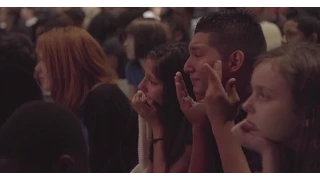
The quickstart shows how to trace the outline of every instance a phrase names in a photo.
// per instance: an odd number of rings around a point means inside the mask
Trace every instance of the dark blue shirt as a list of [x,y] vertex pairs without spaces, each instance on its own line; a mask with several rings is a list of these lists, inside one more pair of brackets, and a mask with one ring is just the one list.
[[132,85],[137,91],[138,87],[138,86],[144,77],[144,71],[139,61],[137,61],[131,62],[131,61],[127,63],[126,68],[126,78],[128,82],[128,84]]

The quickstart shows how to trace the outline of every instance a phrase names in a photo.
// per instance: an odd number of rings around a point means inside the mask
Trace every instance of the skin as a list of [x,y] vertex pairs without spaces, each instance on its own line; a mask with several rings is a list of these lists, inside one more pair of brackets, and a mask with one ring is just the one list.
[[195,34],[191,41],[189,45],[190,56],[186,63],[185,62],[184,71],[190,75],[190,78],[193,86],[193,90],[196,95],[196,99],[198,100],[203,99],[207,88],[207,77],[206,72],[203,68],[203,63],[207,63],[211,66],[213,66],[216,61],[222,58],[220,54],[218,53],[217,49],[213,47],[209,44],[209,40],[210,34],[208,33],[202,33],[200,32]]
[[241,145],[249,149],[256,151],[262,155],[262,160],[263,172],[279,172],[279,152],[275,142],[285,143],[292,142],[298,133],[297,129],[299,125],[300,118],[294,110],[294,99],[292,95],[290,87],[286,81],[275,66],[268,61],[257,66],[254,71],[251,81],[252,91],[251,95],[243,105],[243,109],[249,114],[246,119],[234,126],[233,121],[227,118],[230,111],[209,111],[210,107],[214,106],[214,104],[225,104],[224,110],[231,106],[236,106],[234,102],[237,92],[229,89],[227,84],[226,92],[223,88],[219,76],[221,69],[211,69],[208,65],[209,82],[209,87],[206,95],[205,106],[207,107],[213,133],[215,135],[220,154],[221,161],[225,172],[250,172],[249,168],[242,150]]
[[39,61],[36,66],[34,75],[35,77],[38,81],[41,87],[44,91],[50,92],[52,85],[52,83],[49,77],[48,71],[46,66],[40,55]]
[[292,20],[287,20],[284,25],[283,30],[284,34],[282,40],[282,44],[296,44],[307,41],[307,39],[303,33],[298,29],[298,23]]
[[298,124],[299,120],[297,115],[294,111],[294,100],[291,91],[290,87],[278,70],[274,68],[273,63],[263,63],[255,68],[252,78],[251,83],[253,91],[251,95],[243,105],[243,108],[248,114],[246,119],[253,124],[262,135],[262,136],[266,138],[277,142],[281,142],[288,141],[296,132],[296,128]]

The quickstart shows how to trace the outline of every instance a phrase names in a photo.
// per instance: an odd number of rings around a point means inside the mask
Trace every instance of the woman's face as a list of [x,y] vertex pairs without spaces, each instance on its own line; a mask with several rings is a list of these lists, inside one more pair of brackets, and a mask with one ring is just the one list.
[[132,35],[128,35],[123,45],[126,52],[127,56],[129,60],[135,60],[135,41],[133,36]]
[[162,105],[163,101],[163,85],[161,81],[156,77],[154,70],[156,67],[156,61],[153,60],[148,58],[143,64],[143,67],[145,72],[145,76],[142,81],[139,85],[138,88],[146,95],[147,103],[150,104],[154,102],[159,105]]
[[275,141],[282,142],[287,142],[292,140],[293,136],[296,132],[298,125],[299,120],[297,114],[299,113],[295,113],[294,102],[291,90],[287,82],[275,67],[270,62],[266,62],[261,64],[256,67],[253,73],[251,81],[252,90],[252,94],[246,101],[243,105],[243,109],[247,112],[247,120],[253,123],[262,134],[265,138]]
[[38,62],[35,68],[35,77],[38,81],[42,89],[47,92],[50,92],[52,87],[52,84],[48,73],[46,64],[44,62],[41,54],[38,54]]

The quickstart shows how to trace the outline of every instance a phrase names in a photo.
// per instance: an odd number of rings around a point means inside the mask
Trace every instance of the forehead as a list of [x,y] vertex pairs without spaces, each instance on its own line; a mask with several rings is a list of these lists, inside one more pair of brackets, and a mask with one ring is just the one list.
[[211,45],[209,43],[210,33],[197,32],[199,33],[195,33],[189,45],[189,48],[192,49],[202,47],[207,47]]
[[141,63],[141,65],[142,65],[146,75],[150,76],[155,78],[156,77],[155,72],[157,65],[156,61],[155,60],[151,58],[147,58],[146,60]]
[[251,81],[253,87],[259,85],[257,86],[261,86],[269,88],[274,90],[285,91],[289,91],[289,89],[287,85],[287,83],[283,77],[280,73],[278,69],[275,67],[273,63],[269,62],[265,62],[260,64],[254,69],[254,70]]

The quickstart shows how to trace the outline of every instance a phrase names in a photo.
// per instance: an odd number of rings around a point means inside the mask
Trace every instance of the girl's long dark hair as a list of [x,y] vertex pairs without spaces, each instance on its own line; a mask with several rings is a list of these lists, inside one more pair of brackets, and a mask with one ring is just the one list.
[[169,167],[176,162],[179,158],[183,154],[185,146],[188,140],[192,138],[187,136],[191,134],[191,126],[181,110],[180,111],[180,106],[176,95],[176,91],[174,78],[177,71],[181,71],[188,92],[191,97],[194,98],[191,81],[188,74],[184,73],[183,69],[184,65],[189,57],[188,45],[183,43],[174,44],[162,45],[151,51],[147,57],[157,62],[157,65],[154,71],[157,77],[163,84],[163,104],[161,107],[161,113],[160,117],[163,122],[165,130],[164,135],[164,141],[166,161],[168,166]]

